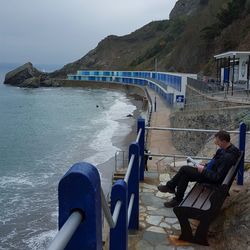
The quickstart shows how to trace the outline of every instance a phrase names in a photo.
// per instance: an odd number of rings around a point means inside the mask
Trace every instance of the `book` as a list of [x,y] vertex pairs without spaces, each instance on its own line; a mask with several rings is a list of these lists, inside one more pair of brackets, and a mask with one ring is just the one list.
[[196,167],[200,164],[192,158],[191,157],[187,157],[187,163],[192,163],[194,167]]

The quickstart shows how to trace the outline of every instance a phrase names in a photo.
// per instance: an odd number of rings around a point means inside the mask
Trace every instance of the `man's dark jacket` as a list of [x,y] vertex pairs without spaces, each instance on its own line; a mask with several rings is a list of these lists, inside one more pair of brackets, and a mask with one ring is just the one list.
[[229,170],[236,162],[240,154],[240,150],[232,144],[227,148],[225,149],[218,149],[212,160],[213,162],[210,168],[205,168],[202,172],[201,174],[210,182],[215,183],[222,183]]

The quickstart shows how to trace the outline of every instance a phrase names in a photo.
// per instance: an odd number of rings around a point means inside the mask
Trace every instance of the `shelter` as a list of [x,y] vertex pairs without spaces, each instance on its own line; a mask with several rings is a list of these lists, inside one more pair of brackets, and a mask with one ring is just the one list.
[[231,85],[232,95],[233,95],[234,84],[241,84],[244,89],[249,90],[249,86],[250,66],[250,51],[231,51],[220,54],[214,56],[216,60],[217,64],[217,82],[227,85],[227,91]]

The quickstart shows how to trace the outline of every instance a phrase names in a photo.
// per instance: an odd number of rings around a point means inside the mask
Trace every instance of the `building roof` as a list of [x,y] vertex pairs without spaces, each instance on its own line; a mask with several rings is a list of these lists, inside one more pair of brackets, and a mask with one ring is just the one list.
[[226,58],[231,57],[236,56],[234,57],[239,58],[243,56],[248,56],[250,55],[250,51],[231,51],[227,52],[213,56],[217,59],[224,58]]

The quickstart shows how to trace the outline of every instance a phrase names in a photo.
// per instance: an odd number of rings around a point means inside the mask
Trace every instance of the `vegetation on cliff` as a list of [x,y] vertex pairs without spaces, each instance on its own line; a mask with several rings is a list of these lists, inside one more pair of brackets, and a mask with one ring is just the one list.
[[176,4],[170,15],[170,20],[155,21],[150,23],[126,36],[109,36],[100,42],[96,48],[80,59],[70,64],[66,65],[60,70],[51,75],[53,77],[64,76],[68,73],[74,73],[78,69],[105,69],[128,70],[155,70],[155,62],[157,58],[157,69],[163,71],[176,71],[183,72],[202,73],[212,75],[215,71],[213,55],[230,50],[250,50],[250,0],[179,0]]

